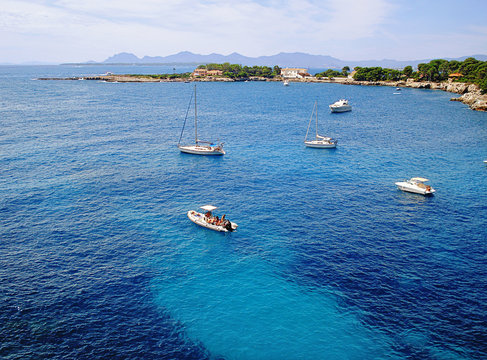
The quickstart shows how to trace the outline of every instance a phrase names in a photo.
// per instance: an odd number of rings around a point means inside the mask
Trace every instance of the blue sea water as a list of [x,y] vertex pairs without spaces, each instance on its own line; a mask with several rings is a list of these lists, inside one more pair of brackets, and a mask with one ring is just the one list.
[[[470,110],[463,104],[449,101],[453,93],[405,88],[396,96],[392,88],[292,83],[288,88],[273,82],[198,83],[199,134],[203,137],[223,140],[228,154],[223,157],[199,157],[179,153],[176,145],[194,85],[182,83],[107,83],[92,81],[35,81],[36,77],[89,75],[95,73],[167,73],[190,70],[159,66],[38,66],[26,67],[2,66],[0,76],[0,358],[9,359],[433,359],[483,359],[487,357],[487,166],[487,114]],[[211,203],[240,225],[236,233],[220,234],[195,226],[186,218],[186,211]],[[339,140],[336,150],[307,149],[302,144],[315,99],[320,107],[320,131]],[[398,191],[393,182],[414,176],[428,177],[437,192],[432,198]],[[326,105],[345,97],[354,105],[351,113],[330,114]]]

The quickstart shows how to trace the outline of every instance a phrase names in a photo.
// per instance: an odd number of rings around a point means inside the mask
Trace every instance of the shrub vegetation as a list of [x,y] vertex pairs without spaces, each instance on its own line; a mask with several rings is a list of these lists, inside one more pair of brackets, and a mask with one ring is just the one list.
[[[460,76],[455,77],[454,81],[478,84],[483,94],[487,93],[487,61],[481,61],[471,57],[462,61],[437,59],[433,60],[428,63],[419,63],[416,71],[410,66],[406,66],[403,70],[391,69],[379,67],[356,67],[353,79],[360,81],[397,81],[412,78],[418,81],[432,81],[439,82],[448,80],[450,75],[458,72]],[[244,66],[236,64],[231,64],[227,62],[222,64],[213,63],[197,66],[201,69],[214,70],[221,70],[224,77],[230,78],[236,80],[244,80],[253,77],[270,78],[279,77],[282,69],[278,66],[271,67],[267,66]],[[331,77],[346,77],[351,69],[346,65],[341,71],[330,69],[315,75],[316,78]],[[132,75],[134,76],[158,78],[161,79],[190,78],[191,73],[177,74],[141,75]]]
[[413,78],[417,81],[432,81],[439,82],[448,80],[451,74],[457,73],[461,75],[454,78],[454,81],[477,84],[483,93],[487,93],[487,61],[481,61],[471,57],[461,61],[452,60],[452,61],[440,59],[433,60],[428,63],[422,63],[418,64],[417,71],[413,71],[412,66],[407,66],[402,70],[387,69],[379,67],[355,67],[354,80],[365,81],[383,81],[390,80],[395,81],[409,78]]

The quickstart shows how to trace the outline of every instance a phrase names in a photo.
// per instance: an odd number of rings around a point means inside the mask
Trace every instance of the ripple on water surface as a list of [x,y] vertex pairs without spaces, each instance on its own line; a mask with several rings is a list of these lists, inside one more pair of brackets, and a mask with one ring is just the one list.
[[[389,88],[343,86],[331,84],[218,83],[198,84],[201,137],[220,137],[228,152],[221,159],[180,155],[175,147],[192,88],[192,84],[106,84],[87,81],[65,82],[31,81],[32,72],[74,74],[93,68],[38,67],[9,70],[0,66],[0,76],[12,80],[0,82],[1,116],[0,153],[3,169],[0,173],[0,358],[108,358],[344,359],[370,358],[481,359],[487,355],[485,264],[487,167],[481,162],[487,155],[486,114],[469,111],[462,104],[449,102],[449,93],[407,89],[396,97]],[[327,151],[305,148],[302,143],[314,100],[319,100],[321,110],[339,98],[348,98],[355,109],[346,115],[320,111],[321,131],[339,139],[337,150]],[[186,218],[186,212],[211,202],[240,226],[236,233],[222,235],[197,227]],[[427,176],[438,193],[429,198],[397,191],[393,182],[413,176]]]

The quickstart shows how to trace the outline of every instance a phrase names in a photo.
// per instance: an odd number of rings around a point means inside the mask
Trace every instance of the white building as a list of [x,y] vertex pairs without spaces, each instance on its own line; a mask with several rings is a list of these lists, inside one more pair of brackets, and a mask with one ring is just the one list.
[[282,68],[281,71],[281,76],[285,78],[303,78],[307,76],[309,76],[308,71],[307,69],[303,68]]

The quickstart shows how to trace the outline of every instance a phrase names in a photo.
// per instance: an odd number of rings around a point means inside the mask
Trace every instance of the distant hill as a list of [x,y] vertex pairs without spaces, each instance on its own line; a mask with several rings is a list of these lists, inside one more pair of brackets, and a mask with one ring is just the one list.
[[[313,55],[299,52],[289,53],[281,53],[271,56],[249,57],[236,53],[228,55],[215,54],[203,55],[193,53],[186,51],[164,57],[158,56],[153,57],[147,56],[140,58],[133,54],[124,52],[111,56],[101,63],[106,64],[194,64],[223,63],[228,62],[234,64],[238,64],[250,66],[256,65],[263,66],[297,67],[312,68],[332,68],[339,69],[345,66],[352,68],[358,66],[366,67],[379,66],[387,68],[394,68],[401,69],[408,65],[416,66],[420,63],[427,63],[434,59],[429,59],[405,61],[400,61],[391,59],[373,60],[343,60],[324,55]],[[457,58],[443,58],[446,60],[455,60],[462,61],[469,57],[473,57],[478,60],[487,61],[487,55],[474,55]]]
[[317,55],[313,55],[302,53],[281,53],[271,56],[249,57],[236,53],[228,55],[215,54],[203,55],[193,53],[185,51],[176,54],[163,57],[157,56],[155,57],[145,56],[141,58],[129,53],[121,53],[110,57],[101,63],[134,64],[153,64],[182,63],[193,64],[222,63],[226,62],[250,66],[256,65],[263,66],[271,66],[306,67],[310,68],[317,67],[321,68],[326,67],[343,67],[346,62],[329,56]]
[[133,54],[124,52],[117,54],[110,57],[104,61],[102,62],[105,63],[139,63],[142,61],[138,57]]

